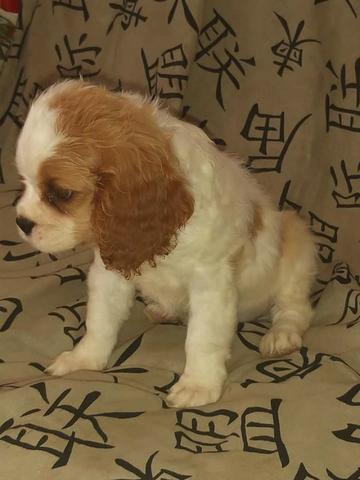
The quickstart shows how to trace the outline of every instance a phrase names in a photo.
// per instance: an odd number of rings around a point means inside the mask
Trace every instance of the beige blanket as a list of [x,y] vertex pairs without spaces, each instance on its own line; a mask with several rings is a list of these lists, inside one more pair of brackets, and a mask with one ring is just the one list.
[[[360,6],[358,0],[119,0],[115,2],[90,0],[25,0],[18,24],[18,30],[7,52],[0,79],[0,479],[88,479],[305,480],[360,480],[360,307],[360,239]],[[14,145],[32,97],[58,78],[82,76],[117,89],[126,88],[158,95],[180,114],[208,131],[220,147],[242,156],[281,208],[296,209],[310,223],[318,243],[320,273],[312,295],[317,309],[315,324],[306,335],[302,351],[273,361],[259,358],[258,341],[269,325],[266,319],[238,325],[226,391],[218,403],[201,408],[176,410],[165,406],[166,391],[177,380],[184,363],[184,326],[149,324],[140,301],[121,334],[108,369],[103,372],[77,372],[59,379],[47,376],[43,371],[55,355],[77,343],[83,334],[86,304],[86,275],[91,253],[81,249],[54,256],[34,251],[16,235],[14,203],[21,187],[13,164]]]

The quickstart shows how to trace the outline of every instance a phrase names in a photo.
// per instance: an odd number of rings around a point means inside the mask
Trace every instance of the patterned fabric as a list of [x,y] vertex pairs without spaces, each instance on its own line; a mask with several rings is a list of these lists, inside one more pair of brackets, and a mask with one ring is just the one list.
[[[360,282],[359,278],[360,136],[360,6],[357,0],[129,0],[113,1],[79,0],[25,1],[12,43],[8,46],[0,80],[0,433],[1,477],[5,479],[165,479],[228,480],[232,479],[321,480],[360,480]],[[229,368],[229,382],[220,402],[202,408],[177,410],[166,408],[166,391],[178,378],[184,364],[185,326],[153,325],[146,320],[140,301],[122,332],[108,368],[105,372],[77,372],[59,379],[47,376],[43,371],[55,355],[74,346],[83,335],[86,303],[86,273],[92,255],[84,248],[54,256],[35,252],[16,235],[14,204],[21,188],[13,163],[15,141],[32,98],[56,79],[81,76],[97,82],[105,82],[112,90],[131,89],[158,96],[180,114],[208,131],[219,147],[240,155],[281,208],[296,209],[310,223],[317,240],[320,270],[312,297],[317,306],[315,324],[306,335],[302,351],[277,359],[260,359],[258,352],[259,339],[269,327],[267,318],[239,325]]]
[[[10,14],[0,8],[0,72],[4,61],[6,57],[7,51],[10,45],[16,28],[15,23],[16,25],[16,19],[13,17],[17,17],[13,14]],[[0,5],[1,8],[1,2]]]

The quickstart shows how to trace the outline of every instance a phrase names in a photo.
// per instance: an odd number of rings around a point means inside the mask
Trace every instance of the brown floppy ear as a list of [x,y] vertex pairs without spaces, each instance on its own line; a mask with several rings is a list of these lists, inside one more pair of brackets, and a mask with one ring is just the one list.
[[95,195],[93,217],[93,228],[102,259],[107,268],[119,271],[128,279],[134,274],[139,274],[141,265],[146,261],[155,267],[155,257],[169,254],[176,244],[176,233],[192,215],[194,207],[192,195],[187,191],[184,180],[176,169],[176,160],[173,156],[167,140],[163,135],[150,135],[146,131],[131,134],[131,139],[113,148],[103,150],[98,189]]

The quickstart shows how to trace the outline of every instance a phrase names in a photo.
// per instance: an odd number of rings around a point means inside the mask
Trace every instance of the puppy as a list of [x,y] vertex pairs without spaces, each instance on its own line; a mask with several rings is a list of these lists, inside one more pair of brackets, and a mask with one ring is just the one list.
[[226,377],[226,361],[229,357],[237,321],[246,321],[271,309],[272,327],[262,338],[259,349],[264,357],[288,354],[301,346],[303,334],[309,326],[313,313],[308,297],[316,268],[314,244],[311,236],[302,220],[292,212],[278,212],[253,178],[236,160],[218,150],[201,129],[175,118],[157,104],[134,94],[116,94],[82,81],[67,81],[53,85],[33,102],[18,140],[16,155],[16,164],[24,185],[24,192],[17,206],[17,224],[23,238],[42,252],[57,252],[86,243],[94,249],[94,260],[89,270],[86,334],[75,348],[58,356],[47,371],[54,375],[64,375],[78,369],[104,369],[117,340],[117,333],[129,314],[137,289],[147,299],[153,316],[159,318],[189,318],[185,348],[186,365],[180,380],[171,389],[167,399],[169,405],[176,407],[198,406],[217,401],[221,395]]

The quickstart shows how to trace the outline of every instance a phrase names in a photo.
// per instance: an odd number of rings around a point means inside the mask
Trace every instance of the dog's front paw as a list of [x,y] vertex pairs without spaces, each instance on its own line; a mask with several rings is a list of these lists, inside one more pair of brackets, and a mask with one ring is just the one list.
[[57,356],[53,363],[46,369],[46,373],[56,376],[62,376],[75,371],[80,370],[101,370],[106,367],[106,362],[102,359],[97,359],[94,355],[81,353],[75,349],[71,351],[65,351]]
[[179,408],[201,406],[216,402],[220,398],[222,391],[222,383],[210,383],[204,384],[195,379],[183,375],[175,385],[171,389],[166,401],[170,407],[175,407]]
[[292,330],[278,329],[273,328],[262,337],[259,347],[259,350],[262,356],[267,357],[275,357],[285,355],[291,353],[296,350],[300,349],[302,345],[302,337],[296,330]]

